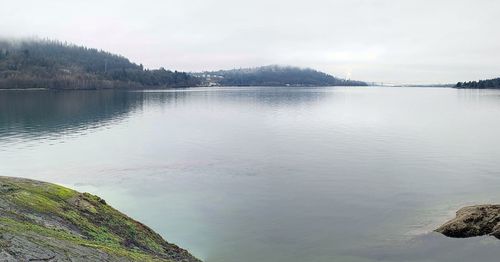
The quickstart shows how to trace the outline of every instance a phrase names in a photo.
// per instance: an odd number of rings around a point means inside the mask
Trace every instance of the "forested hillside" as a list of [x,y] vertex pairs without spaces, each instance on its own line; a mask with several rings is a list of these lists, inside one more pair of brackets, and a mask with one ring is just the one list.
[[311,69],[304,69],[296,67],[271,65],[262,67],[242,69],[227,70],[223,70],[211,72],[198,73],[194,75],[204,79],[205,85],[238,86],[367,86],[365,82],[340,79],[324,73]]
[[99,50],[55,41],[43,40],[28,40],[18,41],[0,40],[0,88],[4,89],[19,88],[83,89],[128,88],[181,87],[199,85],[199,79],[182,72],[173,72],[162,68],[154,70],[145,69],[140,65],[130,62],[127,58]]
[[456,88],[463,88],[482,89],[500,89],[500,78],[495,78],[497,79],[485,80],[475,81],[465,82],[461,82],[457,83]]
[[285,66],[267,66],[255,68],[227,70],[189,74],[181,72],[166,70],[162,68],[153,70],[146,69],[141,65],[133,63],[123,56],[113,54],[101,50],[54,41],[46,40],[25,40],[13,41],[0,39],[0,89],[16,89],[39,88],[62,89],[94,89],[183,87],[205,85],[236,86],[366,86],[364,82],[340,79],[316,70]]

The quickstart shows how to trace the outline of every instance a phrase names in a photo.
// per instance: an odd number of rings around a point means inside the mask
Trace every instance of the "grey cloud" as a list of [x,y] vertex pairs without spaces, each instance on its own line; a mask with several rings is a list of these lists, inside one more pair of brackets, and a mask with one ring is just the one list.
[[181,70],[193,71],[272,64],[289,64],[306,67],[312,67],[338,76],[370,81],[399,82],[437,82],[442,83],[500,76],[500,37],[496,31],[496,25],[500,24],[500,1],[490,0],[311,0],[307,1],[263,0],[244,1],[230,0],[185,0],[181,1],[163,0],[125,1],[112,0],[104,1],[91,0],[83,1],[53,0],[49,1],[19,0],[3,3],[0,12],[0,35],[47,37],[100,48],[124,55],[149,67],[164,67]]

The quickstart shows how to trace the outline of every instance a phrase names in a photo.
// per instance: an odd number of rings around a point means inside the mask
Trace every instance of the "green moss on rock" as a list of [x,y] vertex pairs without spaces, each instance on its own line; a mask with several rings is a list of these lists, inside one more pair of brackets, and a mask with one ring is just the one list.
[[82,193],[57,185],[27,179],[0,177],[0,257],[7,261],[28,260],[44,260],[51,259],[60,260],[81,259],[88,261],[172,261],[195,262],[200,261],[184,250],[167,242],[159,235],[146,226],[126,216],[110,206],[102,198],[86,193]]

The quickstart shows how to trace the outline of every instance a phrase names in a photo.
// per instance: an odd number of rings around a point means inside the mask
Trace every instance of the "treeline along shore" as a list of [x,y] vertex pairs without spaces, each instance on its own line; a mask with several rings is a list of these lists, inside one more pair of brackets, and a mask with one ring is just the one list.
[[191,73],[168,70],[163,68],[155,69],[147,69],[141,64],[137,64],[122,56],[100,50],[53,40],[16,40],[0,39],[0,89],[34,89],[38,88],[55,89],[112,89],[117,88],[138,89],[168,88],[206,86],[337,86],[341,85],[354,86],[366,86],[365,82],[340,79],[318,71],[286,66],[269,66],[245,69],[225,70],[200,73]]
[[141,65],[130,62],[127,58],[100,50],[49,40],[19,40],[15,41],[5,40],[0,40],[0,88],[5,89],[49,88],[54,89],[98,89],[123,88],[179,87],[196,86],[201,82],[196,78],[184,72],[170,71],[162,68],[153,70],[146,69]]
[[494,78],[496,79],[484,80],[477,81],[461,82],[457,83],[456,88],[460,88],[479,89],[500,89],[500,78]]

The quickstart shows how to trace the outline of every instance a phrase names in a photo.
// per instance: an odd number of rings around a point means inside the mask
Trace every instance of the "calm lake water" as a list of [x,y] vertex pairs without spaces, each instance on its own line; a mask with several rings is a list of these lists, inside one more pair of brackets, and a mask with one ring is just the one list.
[[500,91],[433,88],[262,88],[206,88],[136,92],[114,91],[0,91],[0,175],[25,177],[53,182],[99,195],[113,206],[153,228],[167,239],[187,249],[207,262],[245,262],[268,261],[274,262],[389,261],[497,261],[500,254],[500,241],[489,237],[466,239],[449,239],[431,231],[454,215],[454,211],[464,205],[500,202]]

